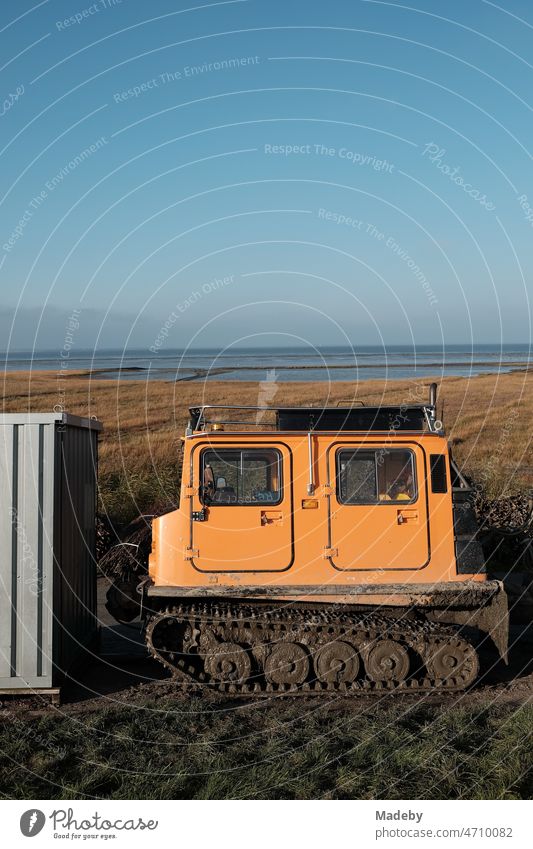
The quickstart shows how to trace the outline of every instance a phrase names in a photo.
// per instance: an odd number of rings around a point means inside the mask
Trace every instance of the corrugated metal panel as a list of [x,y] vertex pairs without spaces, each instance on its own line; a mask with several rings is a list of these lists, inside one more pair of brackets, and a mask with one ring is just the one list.
[[0,544],[1,548],[0,561],[0,680],[8,680],[12,672],[12,604],[16,610],[16,583],[13,579],[13,572],[16,577],[17,561],[17,534],[13,531],[18,502],[17,489],[18,481],[18,450],[17,446],[18,434],[18,426],[10,428],[0,428]]
[[67,669],[87,640],[87,634],[94,632],[96,625],[96,585],[95,542],[96,478],[95,474],[97,446],[96,433],[77,427],[69,427],[58,433],[61,468],[61,528],[59,573],[61,585],[61,620],[57,619],[55,624],[59,633],[59,657]]
[[6,689],[51,687],[57,684],[59,674],[67,670],[83,646],[90,640],[96,629],[96,574],[94,557],[97,437],[99,423],[65,415],[5,414],[0,417],[0,688]]

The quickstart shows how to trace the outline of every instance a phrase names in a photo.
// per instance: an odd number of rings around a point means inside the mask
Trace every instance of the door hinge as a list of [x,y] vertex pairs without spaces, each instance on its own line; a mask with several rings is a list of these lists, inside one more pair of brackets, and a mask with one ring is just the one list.
[[197,494],[197,489],[196,487],[191,485],[187,485],[184,489],[184,493],[185,497],[191,498],[192,497],[196,494]]
[[192,511],[191,515],[192,519],[192,521],[201,522],[202,522],[206,521],[207,515],[206,510],[207,509],[203,508],[201,510],[197,511]]
[[337,548],[329,547],[325,547],[324,550],[323,555],[324,559],[329,559],[338,556],[338,550]]
[[331,485],[330,484],[326,484],[321,487],[320,493],[322,497],[328,497],[332,495],[333,493],[333,489]]
[[188,547],[185,550],[185,559],[187,560],[191,560],[194,558],[198,558],[199,554],[199,551],[200,550]]

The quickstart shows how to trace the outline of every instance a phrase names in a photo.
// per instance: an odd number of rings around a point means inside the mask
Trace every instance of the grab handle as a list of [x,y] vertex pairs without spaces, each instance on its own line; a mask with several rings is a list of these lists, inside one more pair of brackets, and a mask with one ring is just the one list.
[[408,509],[403,508],[397,511],[397,524],[415,523],[419,523],[419,515],[418,510]]

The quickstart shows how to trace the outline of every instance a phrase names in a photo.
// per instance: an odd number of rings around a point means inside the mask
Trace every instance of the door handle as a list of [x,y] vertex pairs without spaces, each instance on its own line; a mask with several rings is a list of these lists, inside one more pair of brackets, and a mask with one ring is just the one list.
[[398,509],[397,512],[397,524],[414,523],[419,523],[419,515],[418,510],[414,509]]
[[283,513],[280,511],[261,511],[261,525],[282,524],[283,518]]

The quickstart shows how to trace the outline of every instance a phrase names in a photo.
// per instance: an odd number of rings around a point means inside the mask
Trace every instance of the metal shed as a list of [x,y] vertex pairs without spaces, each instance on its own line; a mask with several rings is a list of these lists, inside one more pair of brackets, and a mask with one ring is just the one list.
[[0,692],[47,690],[57,688],[63,675],[97,633],[95,532],[98,436],[100,422],[67,413],[0,414]]

